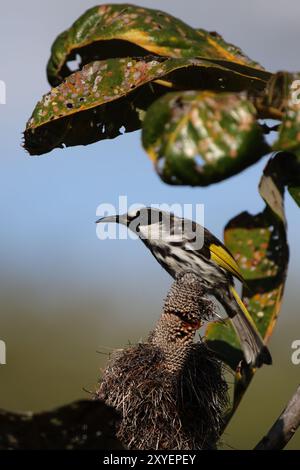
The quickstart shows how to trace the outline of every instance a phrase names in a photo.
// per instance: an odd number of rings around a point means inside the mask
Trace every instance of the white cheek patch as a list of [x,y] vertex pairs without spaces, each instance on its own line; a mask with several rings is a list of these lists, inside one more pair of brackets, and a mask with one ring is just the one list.
[[182,231],[178,231],[178,233],[172,234],[170,232],[170,227],[161,224],[161,222],[157,222],[149,225],[143,225],[139,226],[141,238],[149,239],[153,244],[160,242],[168,243],[177,242],[184,242]]
[[132,219],[136,217],[138,210],[139,209],[137,209],[133,210],[128,211],[128,213],[127,213],[129,218]]
[[147,239],[153,241],[153,242],[162,240],[162,228],[159,222],[156,223],[148,225],[140,225],[139,230],[141,238]]

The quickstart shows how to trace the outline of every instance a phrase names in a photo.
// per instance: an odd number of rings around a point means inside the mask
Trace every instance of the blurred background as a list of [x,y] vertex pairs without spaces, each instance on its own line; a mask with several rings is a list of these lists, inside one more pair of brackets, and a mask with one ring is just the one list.
[[[170,187],[160,181],[141,146],[139,131],[111,141],[104,141],[90,146],[56,150],[42,157],[29,157],[21,147],[22,131],[37,101],[49,90],[45,70],[53,39],[88,8],[95,5],[95,1],[28,0],[24,2],[12,0],[1,3],[0,28],[0,79],[5,81],[7,88],[7,105],[0,105],[1,168],[0,177],[1,244],[0,249],[0,338],[7,344],[7,365],[0,366],[0,407],[12,410],[42,410],[89,396],[84,389],[93,390],[110,351],[146,337],[157,319],[171,279],[139,241],[129,240],[97,240],[95,223],[97,206],[103,202],[117,205],[119,195],[127,195],[129,203],[205,203],[205,225],[222,239],[224,224],[244,209],[256,214],[264,206],[256,188],[267,158],[242,173],[224,182],[205,188]],[[193,26],[217,31],[271,71],[283,70],[300,71],[299,44],[300,3],[296,0],[258,1],[221,0],[149,1],[138,0],[139,5],[165,10]],[[251,449],[282,410],[298,384],[300,367],[291,363],[291,342],[300,338],[299,297],[299,210],[287,194],[286,206],[291,254],[289,274],[281,316],[270,345],[275,365],[258,372],[223,440],[224,448]],[[300,430],[287,448],[300,449]]]

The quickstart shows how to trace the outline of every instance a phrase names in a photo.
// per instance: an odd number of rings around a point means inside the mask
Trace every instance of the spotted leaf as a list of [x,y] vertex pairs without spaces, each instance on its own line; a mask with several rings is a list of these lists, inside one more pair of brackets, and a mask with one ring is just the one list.
[[[230,221],[225,230],[225,243],[237,261],[247,285],[243,290],[243,300],[252,316],[261,335],[267,340],[270,336],[279,313],[280,306],[286,274],[288,259],[288,250],[284,226],[278,223],[267,207],[263,212],[255,216],[245,212]],[[208,327],[208,339],[213,342],[217,341],[220,349],[224,348],[229,351],[232,347],[231,354],[227,361],[235,371],[242,354],[237,338],[231,325],[214,323]],[[229,343],[222,346],[222,342]],[[223,357],[227,356],[222,353]]]
[[51,85],[56,86],[67,76],[72,72],[70,62],[78,56],[80,60],[79,68],[91,61],[117,57],[140,57],[151,54],[175,58],[200,57],[204,59],[228,62],[229,67],[237,67],[247,75],[266,78],[266,74],[260,65],[250,59],[238,48],[224,41],[221,36],[216,33],[210,33],[202,29],[195,29],[176,18],[161,11],[127,4],[109,4],[93,7],[85,13],[67,30],[58,36],[53,45],[47,69],[48,78]]
[[240,91],[250,87],[261,90],[265,85],[264,81],[260,79],[249,80],[239,73],[228,69],[222,66],[197,59],[175,59],[149,58],[137,59],[126,58],[97,61],[87,65],[81,70],[70,75],[65,81],[45,95],[35,108],[25,130],[25,147],[32,155],[39,155],[48,152],[54,148],[59,147],[93,143],[99,140],[119,136],[121,127],[127,132],[141,128],[141,111],[146,110],[154,100],[164,94],[172,88],[188,89],[192,86],[217,90],[227,89]]
[[256,119],[256,111],[254,106],[249,102],[244,94],[220,93],[215,93],[204,91],[187,91],[185,92],[169,93],[158,100],[149,108],[143,123],[143,144],[150,157],[154,161],[157,172],[164,181],[170,184],[207,185],[226,178],[240,171],[255,162],[269,150],[260,127]]
[[[279,315],[286,277],[289,257],[283,200],[285,187],[288,185],[297,164],[296,158],[291,154],[281,152],[272,157],[266,167],[260,183],[260,191],[262,196],[267,204],[265,210],[254,216],[245,211],[230,221],[225,228],[224,240],[226,245],[236,259],[246,283],[243,288],[242,297],[261,335],[267,342],[272,334]],[[207,330],[207,339],[210,345],[236,373],[233,403],[227,419],[233,415],[255,373],[255,369],[251,369],[242,361],[243,355],[233,328],[230,324],[216,324],[210,324]],[[275,187],[276,191],[272,194]]]
[[274,85],[275,90],[281,89],[277,84],[284,80],[285,86],[279,95],[281,100],[282,118],[282,122],[279,128],[279,133],[277,141],[274,144],[274,150],[290,152],[294,153],[300,159],[300,73],[281,73],[274,76],[271,81]]

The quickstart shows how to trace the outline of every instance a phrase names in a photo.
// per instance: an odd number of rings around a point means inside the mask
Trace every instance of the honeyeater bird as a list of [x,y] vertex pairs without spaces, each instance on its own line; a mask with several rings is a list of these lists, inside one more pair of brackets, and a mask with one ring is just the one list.
[[125,225],[139,237],[166,271],[174,278],[186,271],[193,272],[200,277],[203,286],[208,294],[214,297],[221,303],[230,319],[239,338],[246,362],[254,367],[260,367],[263,363],[272,364],[271,356],[261,337],[251,316],[239,296],[234,286],[234,278],[244,282],[241,272],[238,265],[229,250],[212,234],[202,226],[188,219],[179,218],[173,214],[154,208],[142,208],[120,215],[103,217],[96,222],[103,223],[113,222]]

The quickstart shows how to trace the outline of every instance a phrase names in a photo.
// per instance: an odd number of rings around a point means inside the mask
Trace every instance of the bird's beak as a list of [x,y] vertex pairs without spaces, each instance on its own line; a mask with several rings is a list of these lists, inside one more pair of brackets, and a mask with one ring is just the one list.
[[119,216],[117,215],[113,215],[115,216],[110,216],[102,217],[96,221],[97,225],[99,223],[119,223]]

